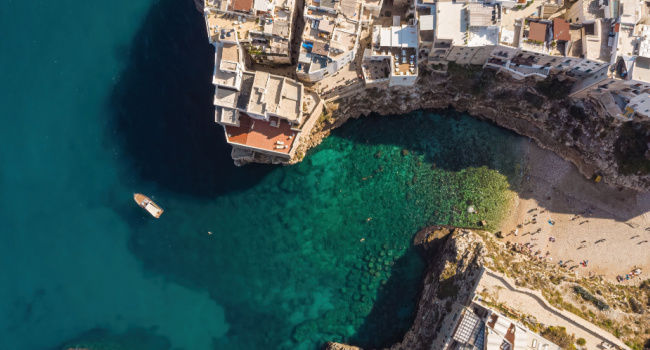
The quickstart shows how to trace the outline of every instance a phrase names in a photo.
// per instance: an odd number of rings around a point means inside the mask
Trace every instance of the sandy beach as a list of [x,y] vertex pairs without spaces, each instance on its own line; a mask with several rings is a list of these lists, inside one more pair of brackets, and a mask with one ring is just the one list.
[[[598,183],[584,178],[572,163],[564,160],[552,152],[541,148],[531,141],[529,148],[528,164],[521,189],[508,214],[499,228],[505,237],[503,241],[535,244],[532,251],[540,251],[550,262],[557,263],[561,261],[570,269],[581,276],[598,275],[615,282],[617,274],[624,276],[637,267],[642,269],[643,275],[620,283],[638,283],[647,278],[650,263],[650,193],[640,193],[625,189],[613,188],[602,182]],[[584,260],[588,261],[586,268],[581,264]],[[555,242],[550,241],[551,236],[555,238]]]

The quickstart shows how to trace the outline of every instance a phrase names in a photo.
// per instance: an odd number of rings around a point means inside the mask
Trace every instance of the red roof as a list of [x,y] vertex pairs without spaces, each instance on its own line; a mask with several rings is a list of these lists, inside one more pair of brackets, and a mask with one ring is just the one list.
[[546,36],[547,24],[536,22],[530,22],[530,27],[529,32],[528,39],[541,42],[545,42],[546,40]]
[[252,9],[253,4],[253,0],[234,0],[233,9],[236,11],[248,11]]
[[559,18],[554,18],[553,21],[553,36],[554,40],[565,41],[570,41],[571,39],[569,24],[565,19]]
[[[295,139],[296,132],[291,130],[291,127],[286,120],[277,120],[279,119],[271,116],[271,121],[275,123],[281,122],[279,127],[271,126],[271,123],[260,119],[254,119],[244,113],[239,112],[239,118],[240,126],[235,126],[225,125],[228,142],[281,153],[288,154],[291,149],[292,143]],[[278,145],[278,141],[282,142],[288,148],[277,149]]]

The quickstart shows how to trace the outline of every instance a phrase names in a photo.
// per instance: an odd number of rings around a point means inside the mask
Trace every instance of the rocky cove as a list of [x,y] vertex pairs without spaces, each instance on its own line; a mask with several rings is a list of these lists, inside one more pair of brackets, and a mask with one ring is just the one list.
[[595,98],[575,99],[568,97],[572,82],[564,76],[554,76],[541,81],[531,78],[516,80],[505,74],[478,66],[459,66],[451,62],[446,70],[437,70],[428,67],[421,70],[421,74],[414,87],[374,88],[361,89],[327,104],[326,110],[314,128],[310,137],[304,139],[292,163],[299,162],[307,150],[315,146],[335,128],[340,126],[349,119],[376,114],[387,115],[405,114],[417,110],[434,110],[438,113],[466,113],[475,118],[487,121],[530,138],[543,148],[551,150],[574,164],[585,177],[592,178],[599,174],[608,185],[644,191],[650,188],[650,161],[647,156],[650,139],[650,128],[647,121],[621,121],[609,116],[604,108]]

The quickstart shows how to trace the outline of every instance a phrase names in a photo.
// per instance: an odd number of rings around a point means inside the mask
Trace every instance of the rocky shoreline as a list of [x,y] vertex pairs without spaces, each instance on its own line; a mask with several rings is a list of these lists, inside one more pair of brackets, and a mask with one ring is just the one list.
[[[417,110],[435,110],[439,113],[467,113],[477,119],[488,121],[532,139],[541,147],[552,151],[574,164],[585,177],[590,178],[600,174],[608,185],[643,191],[650,189],[650,177],[643,170],[634,168],[648,161],[648,144],[650,140],[650,132],[647,123],[620,121],[608,115],[603,107],[595,98],[575,99],[567,97],[572,84],[561,77],[554,77],[540,82],[534,79],[516,80],[492,70],[475,67],[463,67],[450,63],[449,70],[442,72],[423,67],[420,77],[414,87],[398,87],[390,89],[366,88],[329,104],[327,114],[321,117],[324,121],[316,125],[310,136],[303,139],[297,154],[305,154],[307,150],[317,145],[335,128],[345,123],[348,119],[375,114],[387,115],[408,113]],[[287,164],[300,162],[300,156]]]
[[[392,345],[390,350],[410,350],[429,349],[434,342],[442,340],[439,335],[443,325],[447,319],[452,317],[452,310],[459,305],[464,305],[472,295],[476,284],[482,274],[487,252],[483,239],[471,230],[446,226],[432,226],[419,231],[414,238],[414,243],[427,263],[427,269],[423,278],[422,289],[413,325],[405,335],[402,342]],[[338,343],[330,342],[325,345],[325,350],[361,350],[361,348]]]

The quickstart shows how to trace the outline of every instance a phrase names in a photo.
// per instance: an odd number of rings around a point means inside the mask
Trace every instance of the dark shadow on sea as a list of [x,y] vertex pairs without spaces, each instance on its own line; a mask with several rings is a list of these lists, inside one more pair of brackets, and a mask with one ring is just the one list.
[[273,166],[252,164],[242,168],[235,166],[230,156],[231,148],[226,142],[223,128],[214,122],[213,94],[215,89],[211,82],[214,63],[214,47],[209,44],[203,19],[191,0],[161,0],[152,6],[128,49],[119,51],[125,62],[125,67],[109,98],[108,105],[112,118],[109,122],[109,137],[122,146],[120,160],[130,163],[130,173],[125,176],[130,179],[138,177],[145,182],[155,182],[162,188],[182,194],[205,198],[212,198],[232,191],[243,190],[254,186],[268,173],[273,170]]
[[412,245],[405,254],[395,262],[391,270],[392,276],[387,279],[387,283],[379,288],[373,307],[353,336],[346,340],[347,343],[366,349],[388,348],[395,343],[401,342],[403,337],[412,325],[417,312],[418,297],[422,286],[421,276],[413,271],[422,271],[424,262]]

